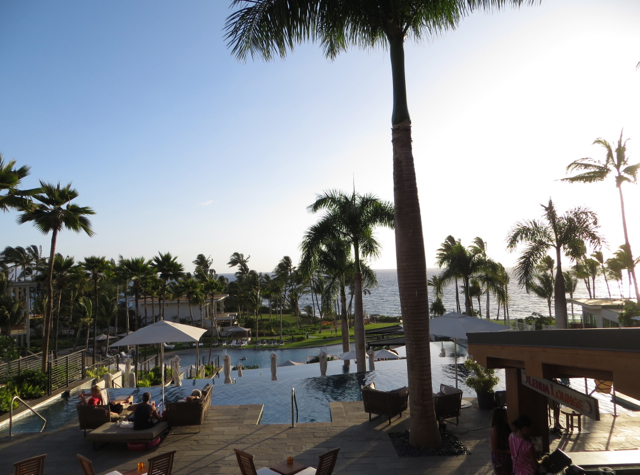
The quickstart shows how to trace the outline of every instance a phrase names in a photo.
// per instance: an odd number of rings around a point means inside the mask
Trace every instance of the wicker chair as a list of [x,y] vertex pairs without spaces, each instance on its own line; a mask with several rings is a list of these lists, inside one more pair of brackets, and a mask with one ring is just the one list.
[[340,449],[336,448],[325,453],[319,456],[319,462],[317,468],[309,467],[305,469],[298,473],[298,475],[332,475],[337,459],[338,453]]
[[149,464],[147,475],[171,475],[172,471],[173,462],[176,451],[172,451],[164,454],[153,457],[148,460]]
[[166,403],[166,420],[170,427],[202,425],[206,417],[211,405],[212,389],[212,385],[206,385],[202,392],[202,397],[197,401]]
[[443,421],[455,417],[456,419],[455,425],[458,425],[462,402],[462,390],[447,385],[441,384],[440,388],[440,392],[434,395],[434,401],[436,416],[439,421]]
[[44,461],[46,454],[27,459],[16,463],[14,463],[15,471],[15,475],[43,475],[44,471]]
[[80,428],[84,433],[86,438],[86,431],[96,429],[106,423],[111,421],[109,406],[105,405],[101,405],[93,406],[85,404],[78,404],[76,406]]
[[266,467],[260,468],[257,472],[253,460],[253,455],[247,453],[234,448],[240,470],[242,475],[278,475],[278,473]]
[[371,414],[375,414],[388,416],[388,422],[391,423],[391,418],[397,415],[402,416],[402,412],[407,410],[408,396],[408,388],[404,387],[390,391],[381,391],[375,389],[375,385],[372,383],[361,388],[365,412],[369,413],[369,420],[372,421]]

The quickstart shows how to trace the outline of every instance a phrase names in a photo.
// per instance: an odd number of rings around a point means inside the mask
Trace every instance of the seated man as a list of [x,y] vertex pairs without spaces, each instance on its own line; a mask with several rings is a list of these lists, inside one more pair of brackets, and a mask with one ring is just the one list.
[[192,394],[184,399],[184,402],[190,402],[195,401],[197,402],[202,397],[202,393],[200,390],[196,389],[195,388],[192,392]]
[[145,430],[151,428],[159,421],[164,420],[158,413],[155,407],[155,403],[150,401],[151,396],[149,392],[144,392],[142,398],[142,403],[130,406],[130,408],[133,412],[133,416],[134,430]]

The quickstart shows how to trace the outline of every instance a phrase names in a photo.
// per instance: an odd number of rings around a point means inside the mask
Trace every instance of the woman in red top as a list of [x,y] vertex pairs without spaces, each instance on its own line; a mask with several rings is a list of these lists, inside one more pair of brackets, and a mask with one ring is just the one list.
[[101,390],[98,385],[93,385],[90,391],[91,391],[89,395],[83,393],[79,395],[79,398],[82,399],[82,402],[91,405],[102,405],[107,404],[103,400]]
[[529,417],[522,415],[511,424],[516,430],[509,435],[509,444],[511,456],[513,464],[513,471],[514,475],[533,475],[537,473],[539,465],[536,455],[533,443],[529,437],[532,422]]

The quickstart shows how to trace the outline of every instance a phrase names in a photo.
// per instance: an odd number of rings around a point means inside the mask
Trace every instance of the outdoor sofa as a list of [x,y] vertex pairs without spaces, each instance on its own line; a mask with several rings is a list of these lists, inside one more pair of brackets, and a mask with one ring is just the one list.
[[361,388],[365,412],[369,413],[369,419],[371,422],[371,414],[386,415],[388,418],[389,425],[391,422],[391,418],[397,415],[402,416],[402,412],[407,410],[408,402],[408,388],[404,387],[389,391],[383,391],[375,389],[375,385],[373,382]]
[[169,429],[167,422],[159,422],[151,428],[146,430],[134,430],[130,428],[119,427],[115,422],[108,422],[95,429],[85,436],[87,440],[93,442],[94,451],[111,442],[118,443],[144,443],[147,450],[151,447],[157,445],[157,443],[153,443],[157,438],[167,433]]
[[77,404],[76,406],[80,429],[84,431],[85,438],[87,434],[87,430],[94,430],[105,424],[119,419],[129,413],[125,412],[122,416],[112,417],[109,406],[107,405],[99,405]]
[[202,425],[204,421],[211,405],[212,392],[213,386],[208,384],[202,389],[202,397],[195,401],[166,403],[166,417],[169,427]]

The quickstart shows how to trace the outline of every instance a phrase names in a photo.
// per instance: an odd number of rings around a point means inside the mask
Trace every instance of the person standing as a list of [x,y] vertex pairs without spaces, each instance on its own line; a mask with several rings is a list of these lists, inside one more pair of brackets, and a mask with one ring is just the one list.
[[515,429],[509,436],[509,444],[513,467],[513,475],[534,475],[538,472],[539,463],[536,456],[534,445],[530,438],[530,433],[532,422],[528,416],[521,415],[512,424]]
[[513,469],[509,444],[509,437],[511,433],[511,429],[508,422],[507,413],[506,408],[495,408],[492,415],[490,434],[491,460],[493,468],[496,475],[512,475]]

